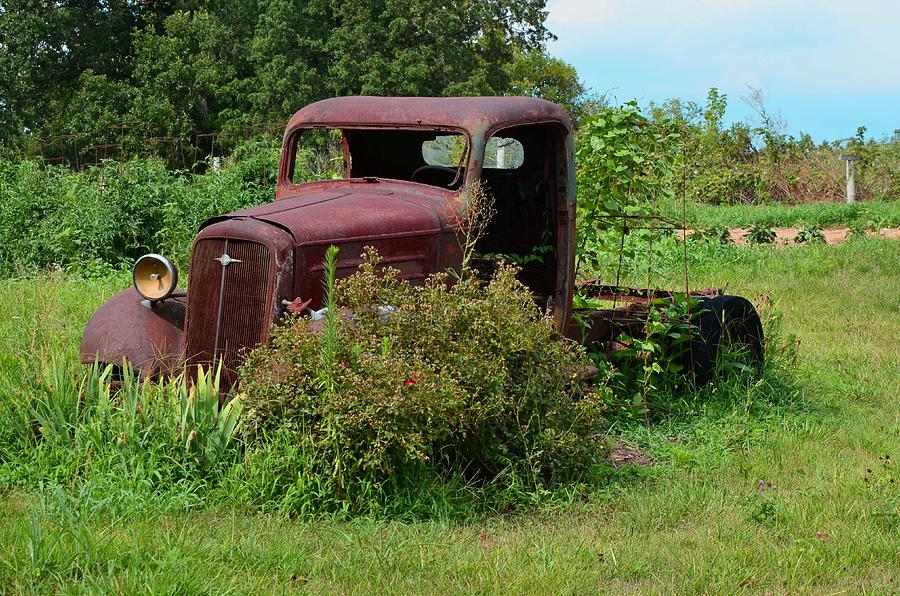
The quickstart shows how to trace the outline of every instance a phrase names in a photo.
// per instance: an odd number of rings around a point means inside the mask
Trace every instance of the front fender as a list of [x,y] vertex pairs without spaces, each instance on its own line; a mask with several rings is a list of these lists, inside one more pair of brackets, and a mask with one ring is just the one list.
[[145,377],[173,371],[183,360],[183,334],[186,305],[185,297],[171,298],[152,305],[141,297],[133,287],[124,290],[103,304],[90,320],[85,330],[80,349],[82,363],[89,364],[97,361],[121,367],[123,360]]

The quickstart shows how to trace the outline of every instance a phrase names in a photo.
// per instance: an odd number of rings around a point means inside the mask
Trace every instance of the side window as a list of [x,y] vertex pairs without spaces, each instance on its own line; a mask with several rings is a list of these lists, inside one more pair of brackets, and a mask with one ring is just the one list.
[[291,181],[296,184],[329,178],[343,178],[344,169],[341,131],[336,129],[310,129],[302,132],[295,142],[295,150]]
[[494,136],[486,143],[484,164],[484,168],[513,170],[517,169],[523,165],[525,157],[524,148],[520,141],[512,138],[507,138]]

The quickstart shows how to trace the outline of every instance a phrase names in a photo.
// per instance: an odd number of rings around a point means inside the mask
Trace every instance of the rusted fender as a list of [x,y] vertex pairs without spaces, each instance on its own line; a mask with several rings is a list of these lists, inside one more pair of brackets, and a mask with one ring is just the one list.
[[[151,307],[133,288],[128,288],[107,301],[94,315],[86,327],[80,349],[82,363],[89,364],[95,361],[120,366],[126,361],[145,378],[173,371],[183,360],[183,333],[186,302],[184,297],[170,298]],[[184,295],[176,290],[176,295]]]

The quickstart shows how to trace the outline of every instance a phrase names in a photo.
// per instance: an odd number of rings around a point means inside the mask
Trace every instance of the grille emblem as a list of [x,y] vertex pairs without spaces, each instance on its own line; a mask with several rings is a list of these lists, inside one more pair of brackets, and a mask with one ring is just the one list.
[[222,256],[212,259],[219,262],[223,267],[227,266],[232,263],[241,263],[242,261],[238,259],[234,259],[229,256],[226,251]]

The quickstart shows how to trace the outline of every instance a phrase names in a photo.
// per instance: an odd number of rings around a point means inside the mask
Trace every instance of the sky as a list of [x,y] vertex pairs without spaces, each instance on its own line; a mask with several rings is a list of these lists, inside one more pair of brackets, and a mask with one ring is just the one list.
[[768,110],[782,117],[790,134],[808,133],[817,141],[842,139],[855,135],[858,126],[867,126],[867,137],[884,138],[900,128],[900,0],[548,0],[548,27],[559,38],[548,45],[552,54],[574,65],[585,84],[595,93],[609,95],[619,102],[637,98],[644,105],[674,97],[702,102],[710,86],[728,94],[727,120],[753,120],[754,112],[740,97],[747,96],[751,87],[763,91]]

